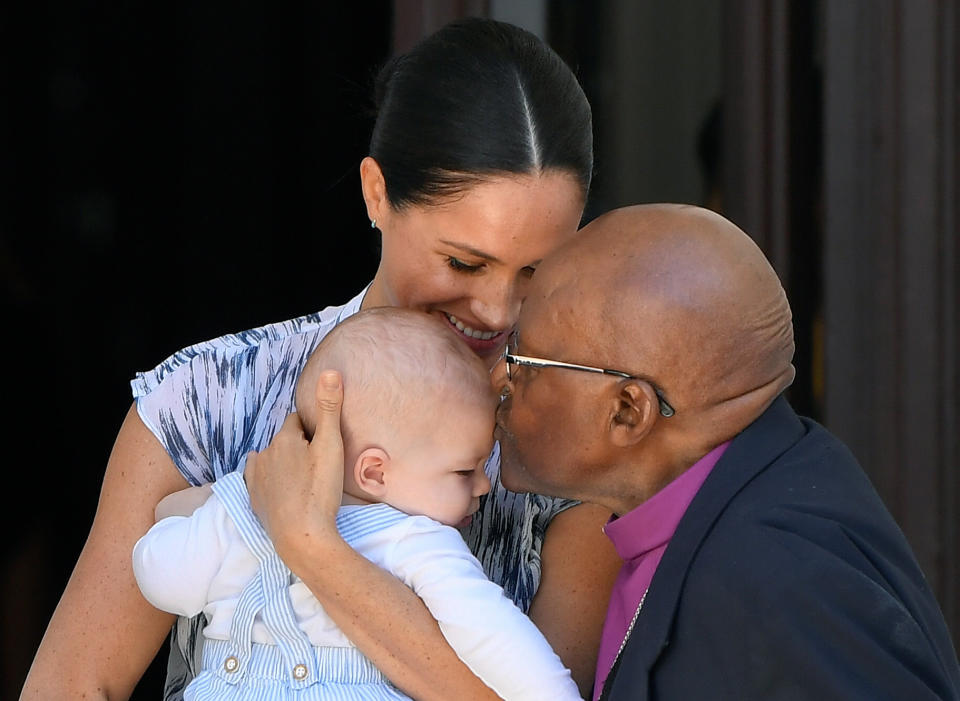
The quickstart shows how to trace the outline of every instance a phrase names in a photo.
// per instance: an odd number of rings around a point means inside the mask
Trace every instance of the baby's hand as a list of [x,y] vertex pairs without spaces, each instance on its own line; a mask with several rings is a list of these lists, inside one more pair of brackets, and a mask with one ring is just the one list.
[[210,483],[196,487],[189,487],[166,496],[158,504],[155,509],[155,521],[171,516],[191,516],[195,510],[205,503],[212,493],[212,489]]

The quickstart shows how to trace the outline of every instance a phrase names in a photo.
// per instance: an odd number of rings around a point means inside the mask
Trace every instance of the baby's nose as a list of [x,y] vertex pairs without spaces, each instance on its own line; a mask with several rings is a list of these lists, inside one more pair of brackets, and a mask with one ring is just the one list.
[[474,489],[473,496],[478,497],[488,493],[491,488],[491,482],[482,467],[477,472]]

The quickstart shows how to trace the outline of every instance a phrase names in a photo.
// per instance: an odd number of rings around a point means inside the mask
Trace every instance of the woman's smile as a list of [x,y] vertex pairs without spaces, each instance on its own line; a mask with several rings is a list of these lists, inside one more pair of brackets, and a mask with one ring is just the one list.
[[447,312],[443,312],[443,317],[452,329],[474,352],[483,357],[498,349],[502,346],[506,331],[483,330],[473,327],[457,317]]

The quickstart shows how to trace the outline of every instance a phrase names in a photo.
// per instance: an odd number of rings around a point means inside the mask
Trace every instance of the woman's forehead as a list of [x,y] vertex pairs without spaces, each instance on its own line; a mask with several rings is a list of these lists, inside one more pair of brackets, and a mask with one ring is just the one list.
[[575,181],[568,177],[526,176],[522,179],[502,178],[481,182],[464,191],[458,198],[439,203],[411,208],[411,218],[430,224],[437,239],[478,257],[501,260],[515,257],[515,253],[536,254],[537,262],[560,242],[576,233],[582,210],[582,201]]

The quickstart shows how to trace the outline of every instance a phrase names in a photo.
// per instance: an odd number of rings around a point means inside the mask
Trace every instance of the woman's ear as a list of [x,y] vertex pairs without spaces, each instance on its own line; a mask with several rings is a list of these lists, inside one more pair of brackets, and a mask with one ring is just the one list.
[[389,205],[385,180],[381,169],[376,160],[368,156],[361,161],[360,170],[362,194],[366,204],[367,215],[371,222],[382,221],[383,217],[387,212]]
[[357,485],[361,490],[378,502],[386,495],[385,473],[390,463],[390,457],[384,450],[375,447],[364,449],[357,458],[354,467],[354,478]]
[[657,395],[649,383],[641,380],[628,380],[619,385],[614,404],[610,424],[611,441],[618,447],[627,448],[637,444],[647,436],[659,416],[658,410],[659,406]]

